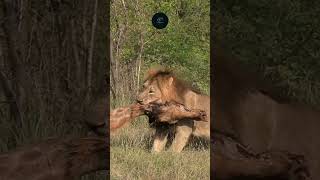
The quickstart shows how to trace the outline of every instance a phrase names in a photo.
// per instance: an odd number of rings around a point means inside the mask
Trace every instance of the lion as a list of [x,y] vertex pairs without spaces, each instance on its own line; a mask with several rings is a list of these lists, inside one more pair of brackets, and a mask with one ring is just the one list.
[[256,72],[249,69],[240,63],[233,57],[216,48],[213,52],[212,58],[213,72],[212,78],[213,86],[212,100],[214,98],[212,110],[214,115],[211,130],[214,132],[222,132],[228,134],[232,134],[237,140],[257,153],[274,150],[287,151],[291,153],[302,155],[306,158],[307,166],[309,166],[312,179],[320,179],[320,157],[319,153],[320,147],[320,141],[316,138],[320,137],[320,111],[314,107],[294,102],[288,97],[284,96],[266,80]]
[[[191,109],[200,109],[206,112],[206,121],[196,121],[193,119],[187,119],[181,120],[176,122],[175,127],[175,136],[171,145],[170,150],[174,152],[181,152],[186,145],[191,135],[208,139],[210,138],[210,97],[202,93],[198,90],[188,85],[183,81],[176,76],[171,70],[161,67],[157,68],[151,68],[148,72],[143,84],[143,88],[137,97],[137,102],[141,104],[147,104],[155,102],[158,103],[163,103],[173,101],[180,103]],[[169,132],[173,128],[164,128],[160,126],[154,126],[156,130],[153,143],[152,152],[160,152],[164,149],[167,142]]]

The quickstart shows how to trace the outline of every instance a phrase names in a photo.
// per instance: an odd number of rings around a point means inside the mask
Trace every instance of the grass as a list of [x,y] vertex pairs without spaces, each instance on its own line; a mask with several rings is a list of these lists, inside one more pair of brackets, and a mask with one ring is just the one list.
[[179,180],[188,179],[210,179],[210,153],[208,148],[196,142],[192,142],[180,153],[174,153],[169,151],[165,151],[154,155],[150,150],[152,145],[152,136],[155,130],[149,129],[146,118],[139,118],[130,125],[121,129],[111,136],[111,148],[110,146],[111,154],[110,153],[111,161],[111,179],[114,180],[138,179],[136,180],[171,179],[175,179]]

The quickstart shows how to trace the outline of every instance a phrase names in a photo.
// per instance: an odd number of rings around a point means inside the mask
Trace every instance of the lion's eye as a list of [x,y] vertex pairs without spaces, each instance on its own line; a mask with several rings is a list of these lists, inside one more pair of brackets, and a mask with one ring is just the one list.
[[144,82],[142,86],[144,88],[146,88],[148,86],[148,82]]

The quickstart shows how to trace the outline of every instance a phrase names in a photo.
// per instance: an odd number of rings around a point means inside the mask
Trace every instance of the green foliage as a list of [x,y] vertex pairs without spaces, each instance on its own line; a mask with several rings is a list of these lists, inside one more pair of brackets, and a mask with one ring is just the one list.
[[[142,70],[140,80],[141,81],[145,72],[152,66],[156,64],[172,68],[178,71],[186,80],[193,81],[205,92],[209,92],[209,87],[210,79],[209,79],[210,31],[209,1],[202,0],[200,1],[166,1],[160,3],[156,1],[144,0],[146,1],[139,1],[139,8],[129,5],[127,8],[128,12],[127,14],[128,20],[125,20],[125,13],[120,13],[111,21],[112,25],[112,34],[115,38],[119,29],[116,25],[121,21],[128,22],[128,27],[123,48],[121,52],[121,56],[118,60],[122,62],[131,62],[137,58],[141,41],[141,36],[143,36],[144,47],[142,56],[143,62]],[[160,11],[166,13],[169,18],[169,25],[164,29],[159,30],[152,26],[151,19],[153,14]],[[112,9],[115,11],[119,5],[114,4]]]
[[210,34],[209,21],[209,2],[205,1],[198,3],[195,1],[191,1],[183,7],[185,8],[180,11],[185,11],[185,16],[179,17],[175,8],[169,9],[164,8],[169,17],[169,26],[164,30],[159,30],[152,28],[151,34],[155,34],[145,51],[144,58],[147,64],[157,63],[163,65],[171,67],[180,71],[181,74],[188,80],[195,81],[202,90],[209,90],[209,38]]
[[293,98],[310,103],[316,104],[320,103],[319,85],[320,65],[319,61],[320,33],[320,22],[318,17],[320,8],[319,4],[315,1],[285,0],[277,1],[273,0],[269,1],[265,0],[252,0],[238,1],[228,0],[224,1],[220,0],[214,4],[214,33],[217,38],[225,43],[240,60],[257,68],[263,70],[267,78],[271,78],[279,88],[283,89],[284,93]]

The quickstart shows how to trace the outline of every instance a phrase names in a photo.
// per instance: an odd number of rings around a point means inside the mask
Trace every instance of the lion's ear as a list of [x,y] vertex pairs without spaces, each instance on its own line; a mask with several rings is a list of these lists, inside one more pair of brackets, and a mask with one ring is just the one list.
[[171,86],[173,82],[174,78],[171,76],[170,78],[169,76],[169,80],[168,83],[169,81],[169,86]]

